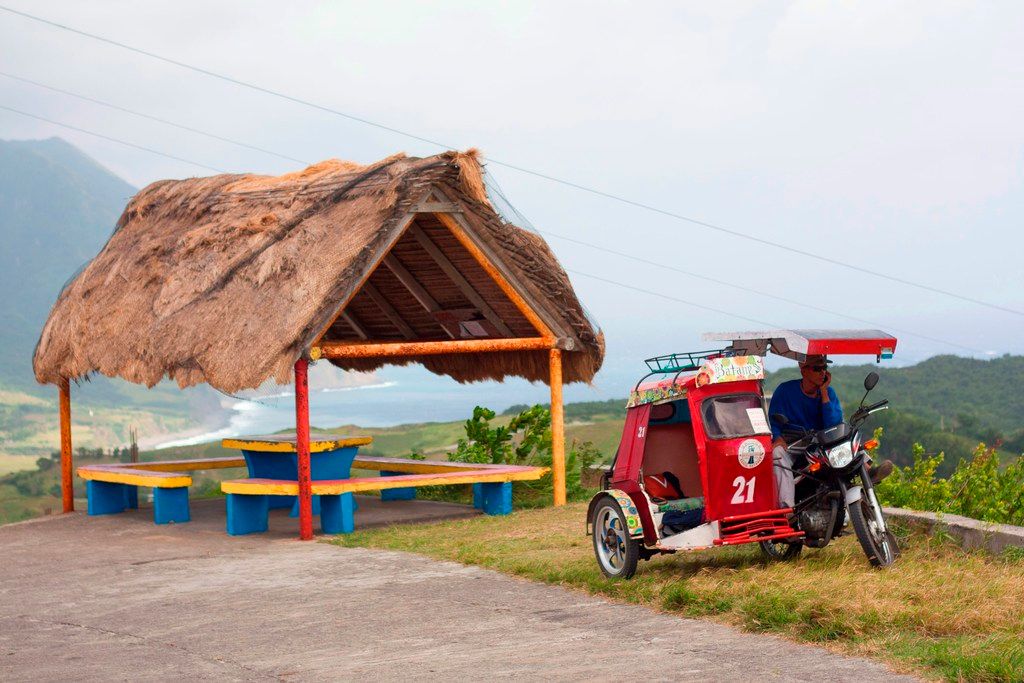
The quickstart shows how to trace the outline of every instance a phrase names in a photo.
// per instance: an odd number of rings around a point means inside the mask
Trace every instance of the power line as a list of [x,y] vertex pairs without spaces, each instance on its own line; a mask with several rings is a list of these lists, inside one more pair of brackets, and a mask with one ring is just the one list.
[[641,293],[673,301],[743,320],[774,329],[781,328],[778,324],[740,315],[734,312],[727,311],[684,299],[642,288],[577,270],[565,268],[566,272],[614,285]]
[[571,242],[620,257],[685,275],[742,291],[844,318],[876,327],[885,327],[893,331],[905,334],[909,334],[926,340],[943,344],[978,354],[985,353],[981,350],[945,340],[875,322],[823,307],[817,306],[767,292],[685,270],[677,267],[583,241],[548,231],[534,228],[541,234]]
[[690,271],[674,266],[549,231],[536,228],[532,223],[505,195],[493,174],[487,173],[488,190],[494,192],[508,207],[522,223],[526,227],[539,234],[560,239],[644,264],[649,265],[746,292],[844,318],[876,327],[884,327],[893,331],[914,336],[923,339],[961,349],[972,353],[983,354],[982,350],[907,330],[893,327],[826,308],[803,302]]
[[95,132],[20,110],[0,104],[0,108],[17,114],[42,121],[102,139],[161,156],[166,158],[185,163],[218,173],[226,173],[226,171],[157,150]]
[[[638,208],[715,231],[789,252],[847,269],[1000,311],[1024,317],[1024,311],[1015,309],[867,268],[819,254],[690,217],[617,195],[489,157],[490,163]],[[0,10],[50,26],[127,50],[242,87],[283,99],[298,104],[445,149],[453,149],[457,146],[450,145],[325,106],[161,55],[108,38],[5,6],[0,5]]]
[[277,152],[180,124],[158,117],[141,112],[129,109],[107,102],[9,73],[0,71],[0,76],[35,86],[135,116],[146,119],[237,146],[281,158],[286,160],[308,165],[312,162],[293,157]]
[[[684,270],[673,266],[548,231],[538,230],[511,202],[503,193],[491,174],[490,181],[496,193],[525,225],[536,232],[572,242],[621,257],[759,295],[879,327],[887,327],[895,331],[980,354],[982,351],[956,343],[910,331],[895,328],[809,304]],[[2,105],[2,109],[140,150],[207,169],[219,173],[224,171],[194,161],[91,131]],[[580,271],[565,269],[569,272],[639,292],[644,293],[756,323],[775,327],[779,325],[740,315],[687,300],[659,293]]]
[[[505,195],[493,174],[487,174],[495,192],[507,205],[524,227],[528,227],[538,233],[587,247],[620,257],[750,293],[877,327],[887,327],[893,331],[912,335],[924,339],[979,354],[981,350],[906,330],[896,328],[854,316],[719,279],[703,275],[677,267],[546,230],[537,229]],[[229,139],[198,129],[182,125],[172,121],[131,110],[81,94],[72,92],[9,73],[0,71],[1,76],[144,118],[169,126],[289,160],[307,164],[310,162],[254,146],[244,142]]]

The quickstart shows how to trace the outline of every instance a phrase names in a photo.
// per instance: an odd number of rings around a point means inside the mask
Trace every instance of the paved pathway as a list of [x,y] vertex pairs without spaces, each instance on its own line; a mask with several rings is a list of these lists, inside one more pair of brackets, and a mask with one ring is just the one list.
[[697,620],[682,619],[488,571],[401,553],[356,549],[293,540],[293,521],[275,517],[270,536],[231,538],[222,532],[223,511],[195,504],[196,521],[182,526],[154,527],[144,512],[97,518],[76,514],[0,528],[0,680],[161,680],[176,679],[383,680],[531,678],[550,680],[856,680],[861,682],[902,680],[879,664]]

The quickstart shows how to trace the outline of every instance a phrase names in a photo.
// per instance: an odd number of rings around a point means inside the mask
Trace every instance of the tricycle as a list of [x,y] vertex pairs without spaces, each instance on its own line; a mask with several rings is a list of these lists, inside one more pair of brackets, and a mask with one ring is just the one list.
[[[879,360],[892,357],[897,339],[879,330],[777,330],[757,332],[705,334],[704,340],[731,342],[723,349],[669,354],[645,360],[649,371],[635,386],[628,400],[622,438],[613,461],[588,509],[587,527],[601,572],[611,578],[631,578],[640,560],[666,553],[756,543],[770,559],[795,559],[804,546],[819,548],[847,532],[847,518],[872,566],[891,566],[900,552],[877,499],[869,469],[871,441],[862,439],[858,428],[870,414],[887,408],[887,400],[865,406],[864,401],[879,379],[872,371],[865,380],[865,397],[848,420],[821,430],[798,429],[782,414],[770,416],[782,435],[791,468],[773,458],[773,439],[763,391],[764,358],[769,352],[801,362],[824,355],[869,354]],[[775,472],[791,474],[795,483],[795,500],[789,506],[780,506]]]

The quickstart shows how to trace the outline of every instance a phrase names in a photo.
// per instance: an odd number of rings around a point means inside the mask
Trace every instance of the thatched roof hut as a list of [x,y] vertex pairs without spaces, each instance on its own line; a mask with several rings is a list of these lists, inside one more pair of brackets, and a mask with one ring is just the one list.
[[41,383],[58,383],[96,372],[151,386],[167,376],[183,387],[205,382],[225,392],[257,387],[269,378],[288,383],[297,359],[325,357],[343,369],[371,370],[388,363],[417,363],[462,382],[515,376],[548,381],[550,348],[561,349],[565,381],[590,381],[603,362],[603,336],[588,320],[566,275],[542,238],[503,221],[489,202],[476,153],[450,152],[422,159],[397,155],[366,166],[331,160],[285,176],[229,175],[156,182],[133,197],[105,248],[61,293],[42,332],[34,358],[35,375]]

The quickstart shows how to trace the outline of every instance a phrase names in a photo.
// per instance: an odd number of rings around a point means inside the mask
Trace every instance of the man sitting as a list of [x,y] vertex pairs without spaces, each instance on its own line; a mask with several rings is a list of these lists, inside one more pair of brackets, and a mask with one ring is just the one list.
[[[843,411],[835,391],[831,387],[831,375],[828,371],[829,360],[823,355],[809,355],[799,364],[801,379],[788,381],[779,385],[773,394],[769,407],[769,417],[779,413],[787,418],[787,425],[810,430],[819,431],[843,423]],[[773,454],[779,506],[792,508],[795,503],[795,489],[792,458],[782,434],[782,427],[772,418]],[[872,467],[869,472],[873,482],[877,483],[891,472],[894,464],[887,459],[877,467]]]

